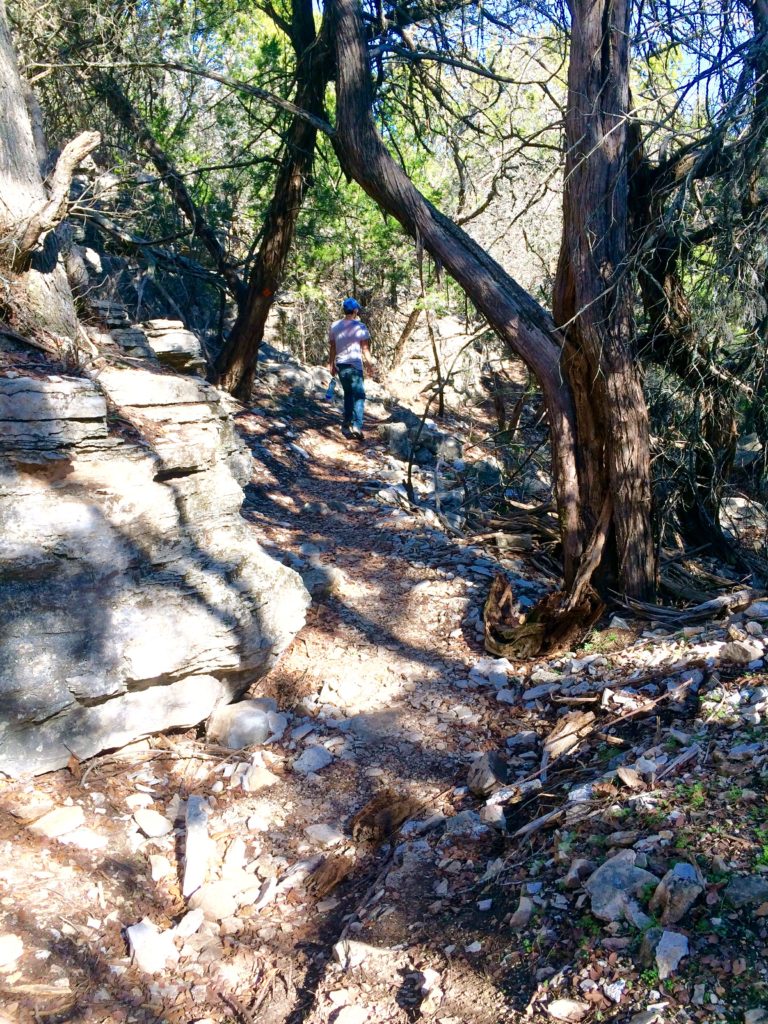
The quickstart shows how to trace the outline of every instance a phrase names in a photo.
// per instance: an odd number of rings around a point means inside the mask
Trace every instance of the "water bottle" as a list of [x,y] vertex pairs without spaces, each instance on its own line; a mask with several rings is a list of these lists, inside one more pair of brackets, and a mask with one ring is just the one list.
[[337,381],[335,377],[330,380],[330,382],[325,395],[325,400],[331,401],[334,397],[337,385]]

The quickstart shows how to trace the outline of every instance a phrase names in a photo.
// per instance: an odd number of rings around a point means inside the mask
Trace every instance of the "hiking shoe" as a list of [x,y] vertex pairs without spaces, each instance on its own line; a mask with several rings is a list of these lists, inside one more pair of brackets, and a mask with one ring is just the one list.
[[349,428],[349,437],[353,439],[361,441],[364,439],[364,435],[362,431],[356,428]]

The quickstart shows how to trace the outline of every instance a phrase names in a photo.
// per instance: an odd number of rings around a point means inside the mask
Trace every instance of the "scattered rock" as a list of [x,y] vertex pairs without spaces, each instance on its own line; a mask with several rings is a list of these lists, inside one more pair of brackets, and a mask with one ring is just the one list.
[[173,930],[161,931],[149,918],[145,918],[140,922],[127,928],[126,933],[131,954],[140,970],[152,975],[163,971],[169,961],[174,962],[178,960],[179,954],[173,942]]
[[158,838],[168,834],[172,831],[173,825],[165,816],[154,810],[145,808],[141,808],[134,812],[134,819],[146,836],[150,838]]
[[370,1012],[368,1009],[357,1006],[344,1006],[335,1015],[331,1017],[331,1024],[362,1024],[369,1019]]
[[506,763],[497,753],[489,752],[475,759],[470,767],[467,780],[467,784],[471,792],[478,796],[486,796],[498,785],[506,783],[508,776],[508,768]]
[[768,879],[757,875],[734,878],[728,885],[725,891],[725,897],[731,905],[737,908],[752,906],[758,907],[768,899]]
[[10,933],[0,935],[0,968],[4,968],[15,963],[22,955],[24,951],[24,947],[22,939],[17,935]]
[[675,924],[682,919],[704,889],[695,868],[690,863],[677,863],[662,879],[652,897],[649,906],[651,913],[661,913],[660,920],[662,925]]
[[74,804],[57,808],[44,815],[28,827],[31,832],[51,839],[59,837],[73,831],[84,824],[85,817],[83,809],[80,805]]
[[591,1010],[591,1006],[589,1003],[576,1001],[568,999],[558,999],[546,1005],[546,1013],[554,1020],[564,1022],[567,1024],[577,1024],[584,1019]]
[[308,826],[305,829],[306,834],[314,841],[325,847],[330,847],[346,841],[344,833],[334,826],[322,823]]
[[325,748],[321,746],[310,746],[293,762],[293,770],[298,773],[304,775],[316,773],[322,770],[332,763],[333,759],[333,755]]
[[185,822],[186,832],[182,894],[186,898],[202,886],[206,877],[210,845],[207,826],[208,816],[207,804],[203,798],[196,796],[190,796],[187,802]]
[[612,922],[624,920],[626,904],[648,884],[658,884],[659,879],[650,872],[635,866],[637,853],[633,850],[623,850],[599,867],[586,882],[585,887],[591,898],[591,908],[594,915],[602,920]]
[[521,895],[517,908],[509,920],[509,927],[514,931],[521,931],[527,927],[534,909],[533,901],[527,897]]
[[655,958],[658,969],[660,980],[664,980],[674,973],[683,957],[687,956],[689,952],[689,946],[687,937],[677,932],[665,930],[660,939],[655,951]]
[[575,858],[570,865],[564,880],[564,884],[567,889],[575,889],[580,887],[585,878],[589,877],[595,871],[596,867],[595,863],[591,860],[580,858]]
[[763,655],[763,645],[755,639],[744,639],[725,643],[720,650],[720,657],[723,661],[734,664],[749,664],[750,662],[762,659]]
[[270,722],[270,715],[275,709],[272,703],[259,700],[247,700],[237,703],[218,707],[209,718],[206,731],[209,739],[229,749],[242,749],[264,743],[272,733]]
[[271,787],[280,782],[280,778],[264,766],[259,764],[252,763],[243,776],[241,785],[244,791],[250,793],[256,793],[263,789]]

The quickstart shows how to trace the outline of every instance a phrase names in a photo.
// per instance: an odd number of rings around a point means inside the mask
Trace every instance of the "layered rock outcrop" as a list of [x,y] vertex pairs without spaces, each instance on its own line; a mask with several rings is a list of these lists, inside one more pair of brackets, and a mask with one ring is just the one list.
[[217,704],[231,700],[268,670],[302,624],[309,598],[297,574],[265,554],[240,511],[252,457],[236,434],[222,394],[197,378],[176,376],[151,365],[140,368],[107,365],[89,378],[0,376],[0,769],[8,775],[43,772],[65,765],[72,754],[81,759],[163,728],[190,726],[206,718]]

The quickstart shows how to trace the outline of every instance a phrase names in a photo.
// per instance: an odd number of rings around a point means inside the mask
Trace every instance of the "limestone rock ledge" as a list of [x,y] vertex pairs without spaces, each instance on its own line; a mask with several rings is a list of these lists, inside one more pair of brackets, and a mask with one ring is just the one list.
[[298,575],[266,554],[240,513],[244,485],[250,478],[251,455],[236,433],[221,393],[197,378],[175,376],[156,368],[105,366],[91,378],[0,376],[0,772],[13,776],[64,767],[72,754],[82,759],[162,729],[195,725],[266,672],[303,624],[309,597]]

